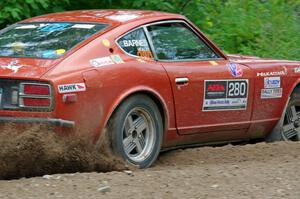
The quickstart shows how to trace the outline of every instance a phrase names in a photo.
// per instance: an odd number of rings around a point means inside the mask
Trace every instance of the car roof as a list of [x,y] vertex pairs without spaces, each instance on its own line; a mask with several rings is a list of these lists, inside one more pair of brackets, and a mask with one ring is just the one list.
[[114,26],[128,23],[129,22],[141,21],[146,20],[146,21],[160,19],[180,19],[185,18],[181,15],[175,14],[156,11],[138,10],[81,10],[77,11],[71,11],[49,14],[48,14],[31,18],[21,21],[21,23],[36,22],[58,22],[62,21],[73,22],[89,22],[108,23]]

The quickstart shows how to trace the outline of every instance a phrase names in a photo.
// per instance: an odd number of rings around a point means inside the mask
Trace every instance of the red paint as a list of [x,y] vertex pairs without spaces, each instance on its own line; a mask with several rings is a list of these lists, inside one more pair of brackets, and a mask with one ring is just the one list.
[[[280,117],[290,94],[300,79],[300,73],[294,73],[294,68],[300,66],[300,62],[273,60],[265,60],[250,56],[231,55],[227,56],[216,46],[195,26],[184,17],[180,15],[149,11],[90,10],[92,11],[77,11],[45,15],[25,20],[23,22],[71,21],[78,22],[96,22],[107,23],[111,26],[96,34],[77,46],[60,58],[55,60],[23,58],[0,58],[0,66],[7,65],[13,60],[17,60],[22,67],[15,73],[8,69],[0,69],[0,78],[5,78],[47,82],[52,85],[54,93],[54,110],[50,112],[33,112],[0,110],[0,116],[58,118],[76,122],[76,130],[92,133],[98,137],[116,108],[127,97],[135,93],[140,92],[153,96],[160,102],[165,120],[165,131],[164,148],[193,143],[239,140],[266,136],[272,129]],[[144,62],[140,62],[134,57],[128,56],[116,45],[115,41],[118,37],[139,26],[161,20],[182,20],[190,24],[201,38],[205,40],[213,49],[221,55],[222,60],[215,60],[219,65],[213,65],[208,61],[168,62],[161,62],[148,59]],[[248,98],[246,110],[208,111],[202,111],[204,96],[204,80],[225,80],[248,79]],[[283,90],[283,98],[275,99],[260,99],[260,93],[264,86],[264,78],[255,74],[263,72],[281,71],[286,69],[287,75],[281,75],[281,86]],[[58,86],[63,84],[86,83],[86,91],[76,93],[76,101],[58,92]],[[125,63],[105,66],[97,68],[91,66],[89,60],[97,58],[110,56],[114,54],[119,55]],[[111,16],[121,13],[136,15],[134,19],[125,22],[113,20]],[[236,77],[232,75],[228,67],[228,63],[236,63],[238,68]],[[189,78],[189,84],[176,85],[175,78]],[[222,91],[226,88],[216,85],[209,89],[213,91]],[[110,47],[103,46],[102,39],[107,39],[110,43]],[[70,100],[74,103],[64,103]],[[33,103],[30,99],[27,103]]]

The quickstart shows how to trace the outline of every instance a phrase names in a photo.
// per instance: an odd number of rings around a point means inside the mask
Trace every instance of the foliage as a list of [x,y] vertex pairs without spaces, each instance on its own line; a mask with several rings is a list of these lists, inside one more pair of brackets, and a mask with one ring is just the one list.
[[52,12],[57,12],[65,10],[65,5],[69,4],[69,0],[1,0],[0,3],[0,23],[1,27],[5,27],[8,24],[10,24],[20,20],[34,16]]
[[0,5],[0,24],[3,28],[6,25],[22,19],[46,13],[55,12],[63,10],[90,9],[102,9],[113,8],[158,10],[182,14],[192,21],[220,47],[227,53],[236,53],[270,57],[300,60],[300,0],[214,0],[138,0],[134,1],[128,0],[28,0],[1,0]]
[[265,57],[271,57],[291,59],[296,59],[300,60],[300,22],[300,18],[299,14],[296,10],[296,6],[300,4],[295,2],[290,1],[289,3],[279,0],[266,1],[262,3],[258,0],[246,1],[248,0],[232,0],[225,3],[221,12],[215,16],[210,18],[211,22],[211,28],[207,28],[208,26],[203,26],[203,30],[207,32],[215,42],[221,46],[229,52],[248,54],[253,54]]

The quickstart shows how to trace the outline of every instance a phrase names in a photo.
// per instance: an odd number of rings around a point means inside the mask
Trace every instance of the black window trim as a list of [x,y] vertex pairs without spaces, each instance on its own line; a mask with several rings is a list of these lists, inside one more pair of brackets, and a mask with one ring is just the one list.
[[[221,60],[225,60],[221,55],[212,48],[204,38],[199,35],[197,31],[185,21],[183,20],[167,20],[165,21],[161,21],[148,24],[143,26],[145,31],[146,31],[146,35],[148,38],[148,39],[152,53],[154,56],[155,60],[162,62],[177,62],[202,61],[208,61]],[[182,59],[178,60],[172,59],[158,59],[158,58],[154,49],[154,46],[148,30],[147,29],[148,25],[149,26],[160,24],[164,24],[166,23],[182,23],[188,27],[200,40],[204,42],[206,46],[212,50],[215,54],[219,56],[219,58],[203,59]]]
[[[189,24],[186,21],[177,19],[179,20],[167,20],[155,22],[153,22],[143,25],[141,25],[130,30],[124,33],[115,39],[115,42],[118,47],[127,55],[136,58],[140,58],[139,56],[131,54],[127,52],[119,45],[118,41],[123,37],[129,34],[134,31],[138,30],[139,29],[143,29],[147,41],[149,45],[150,50],[154,58],[154,61],[167,62],[185,62],[204,61],[211,61],[226,60],[219,53],[215,51],[207,41]],[[170,59],[160,59],[158,58],[156,53],[154,47],[150,34],[146,27],[159,24],[164,24],[166,23],[182,23],[188,27],[200,40],[204,42],[207,47],[211,49],[215,54],[219,56],[219,58],[203,59],[182,59],[178,60]]]

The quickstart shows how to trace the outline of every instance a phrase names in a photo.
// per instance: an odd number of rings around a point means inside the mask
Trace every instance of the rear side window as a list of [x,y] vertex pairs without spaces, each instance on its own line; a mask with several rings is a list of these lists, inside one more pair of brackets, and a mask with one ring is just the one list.
[[57,22],[49,22],[45,23],[21,23],[7,28],[0,32],[0,57],[15,57],[42,58],[53,59],[61,57],[65,53],[76,45],[85,40],[94,34],[104,29],[109,25],[106,24],[96,23]]
[[147,27],[149,33],[154,46],[154,50],[156,54],[158,59],[163,60],[201,60],[219,58],[221,57],[217,54],[188,27],[183,23],[177,22],[175,23],[166,23],[154,25]]
[[147,58],[153,58],[152,53],[150,49],[149,44],[146,38],[146,36],[143,29],[141,28],[138,29],[133,31],[129,33],[122,37],[117,41],[120,47],[127,53],[131,55],[136,56]]

